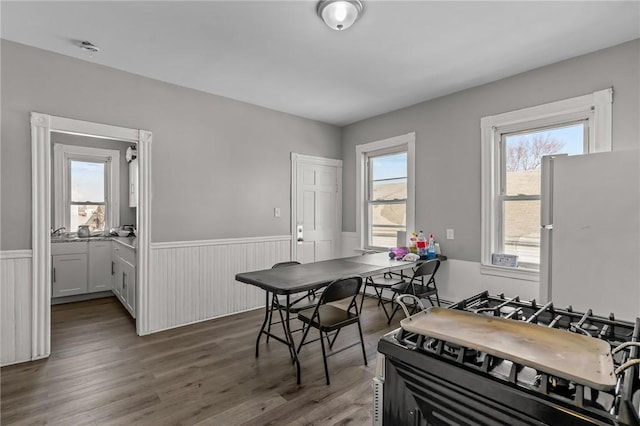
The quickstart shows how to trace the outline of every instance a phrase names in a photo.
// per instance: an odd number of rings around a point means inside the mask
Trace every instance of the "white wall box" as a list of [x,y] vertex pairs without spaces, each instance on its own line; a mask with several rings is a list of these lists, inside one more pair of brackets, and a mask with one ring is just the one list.
[[129,207],[137,207],[138,203],[138,160],[134,159],[129,162]]
[[89,277],[87,285],[87,293],[110,291],[113,287],[112,265],[110,261],[111,257],[111,252],[112,242],[108,241],[90,241],[88,245],[89,251],[88,261],[89,263],[88,268]]

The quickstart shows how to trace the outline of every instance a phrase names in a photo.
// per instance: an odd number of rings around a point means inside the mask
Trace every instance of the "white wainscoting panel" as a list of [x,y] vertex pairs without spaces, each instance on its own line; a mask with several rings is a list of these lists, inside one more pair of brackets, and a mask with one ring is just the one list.
[[482,274],[482,284],[483,288],[488,290],[490,294],[497,294],[504,293],[505,296],[510,297],[518,296],[523,300],[533,300],[538,299],[539,293],[539,282],[537,281],[528,280],[505,277],[488,274]]
[[0,252],[0,364],[3,366],[31,360],[32,354],[32,250],[17,250]]
[[155,332],[244,311],[264,306],[266,292],[256,287],[235,281],[235,273],[271,268],[275,263],[290,260],[291,236],[283,236],[161,243],[152,243],[151,258],[151,278],[149,286],[150,332]]
[[450,259],[442,263],[436,278],[440,294],[444,299],[452,301],[457,301],[474,295],[486,290],[491,294],[503,294],[508,297],[520,296],[522,300],[532,300],[537,298],[538,287],[538,282],[513,278],[495,276],[481,273],[481,266],[479,262],[474,262]]

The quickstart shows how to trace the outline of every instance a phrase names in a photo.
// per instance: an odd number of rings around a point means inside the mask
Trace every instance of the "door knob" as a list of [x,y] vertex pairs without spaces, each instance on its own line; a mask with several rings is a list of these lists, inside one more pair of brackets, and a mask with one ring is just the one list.
[[297,242],[302,242],[304,241],[303,236],[303,226],[302,224],[298,224],[297,227]]

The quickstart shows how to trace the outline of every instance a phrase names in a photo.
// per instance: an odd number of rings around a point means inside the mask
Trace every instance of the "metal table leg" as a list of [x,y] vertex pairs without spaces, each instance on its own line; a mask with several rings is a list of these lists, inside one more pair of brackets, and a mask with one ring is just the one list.
[[267,290],[266,292],[265,313],[265,317],[260,330],[257,337],[256,342],[256,347],[255,354],[256,358],[259,357],[259,347],[260,339],[263,333],[269,317],[270,311],[270,294]]
[[286,296],[286,314],[285,312],[286,319],[283,325],[285,329],[285,334],[287,338],[290,350],[293,357],[293,362],[295,363],[296,367],[297,384],[301,384],[301,369],[300,364],[292,334],[290,324],[290,296],[288,293]]
[[264,334],[273,338],[287,345],[292,359],[296,366],[297,385],[301,383],[301,370],[300,363],[298,358],[290,325],[290,295],[286,294],[286,301],[285,318],[282,322],[284,334],[284,339],[271,333],[270,331],[266,331],[265,328],[269,319],[271,308],[270,292],[266,291],[265,312],[265,316],[256,340],[256,345],[255,356],[259,358],[259,351],[260,337]]

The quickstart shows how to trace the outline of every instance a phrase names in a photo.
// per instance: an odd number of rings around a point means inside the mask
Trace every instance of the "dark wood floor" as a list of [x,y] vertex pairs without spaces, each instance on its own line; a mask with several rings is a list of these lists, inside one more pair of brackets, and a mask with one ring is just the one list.
[[[302,385],[296,385],[295,370],[290,362],[286,347],[278,342],[262,343],[260,357],[254,357],[256,333],[264,316],[261,309],[142,337],[135,336],[135,324],[115,298],[52,306],[52,356],[48,359],[6,367],[1,370],[1,424],[112,425],[175,425],[371,425],[372,382],[375,365],[377,341],[384,333],[397,327],[397,320],[389,328],[381,308],[377,308],[374,299],[366,298],[362,318],[369,367],[364,366],[361,351],[357,346],[329,358],[331,386],[325,385],[319,341],[302,348]],[[341,334],[336,344],[357,339],[357,327],[347,327]]]

